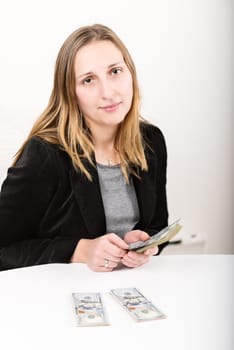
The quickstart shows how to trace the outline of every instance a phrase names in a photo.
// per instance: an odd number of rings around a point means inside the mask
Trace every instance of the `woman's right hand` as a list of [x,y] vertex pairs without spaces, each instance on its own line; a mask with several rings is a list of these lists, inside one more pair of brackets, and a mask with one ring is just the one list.
[[128,244],[122,239],[117,235],[113,233],[109,233],[99,237],[95,239],[81,239],[78,243],[70,262],[81,262],[85,263],[94,271],[99,271],[106,272],[111,271],[117,266],[128,249]]

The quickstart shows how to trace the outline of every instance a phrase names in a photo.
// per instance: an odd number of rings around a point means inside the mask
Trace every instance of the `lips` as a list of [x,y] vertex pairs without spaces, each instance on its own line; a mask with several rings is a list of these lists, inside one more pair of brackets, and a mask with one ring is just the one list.
[[121,103],[122,102],[117,102],[119,103],[116,103],[109,105],[101,107],[99,108],[101,109],[108,112],[117,110],[119,106]]

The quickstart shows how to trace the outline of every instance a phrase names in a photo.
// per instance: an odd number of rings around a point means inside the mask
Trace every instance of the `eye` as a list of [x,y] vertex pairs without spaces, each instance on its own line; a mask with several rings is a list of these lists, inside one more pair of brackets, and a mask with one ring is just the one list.
[[93,79],[92,77],[88,77],[86,78],[81,82],[84,84],[88,85],[92,83]]
[[111,72],[113,75],[117,75],[121,73],[122,71],[122,69],[120,68],[115,68],[111,70]]

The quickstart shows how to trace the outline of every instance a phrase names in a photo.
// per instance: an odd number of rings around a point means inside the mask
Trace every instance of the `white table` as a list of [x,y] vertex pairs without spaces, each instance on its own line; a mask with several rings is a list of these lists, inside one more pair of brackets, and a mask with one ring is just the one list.
[[[221,350],[234,350],[234,310],[233,306],[234,286],[234,255],[166,255],[157,257],[153,257],[149,263],[136,269],[122,269],[108,273],[101,273],[93,272],[84,264],[52,264],[12,270],[0,272],[0,331],[1,349],[42,349],[62,350],[72,349],[119,349],[126,350],[130,349]],[[129,316],[109,294],[111,288],[136,287],[167,315],[166,319],[137,323]],[[103,293],[103,297],[111,325],[103,327],[76,327],[76,321],[71,294],[78,291]]]

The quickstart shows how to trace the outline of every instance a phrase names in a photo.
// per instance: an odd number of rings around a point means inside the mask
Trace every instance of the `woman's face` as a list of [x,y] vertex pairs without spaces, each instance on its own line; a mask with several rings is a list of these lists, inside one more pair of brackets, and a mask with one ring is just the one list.
[[80,49],[77,53],[75,59],[76,94],[79,106],[84,115],[87,124],[91,129],[96,126],[111,127],[109,126],[117,127],[124,119],[131,107],[133,94],[133,85],[131,73],[125,63],[121,51],[110,41],[93,41]]

